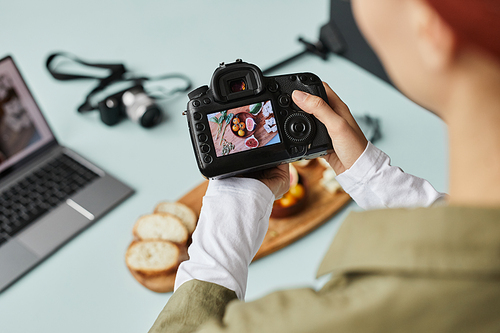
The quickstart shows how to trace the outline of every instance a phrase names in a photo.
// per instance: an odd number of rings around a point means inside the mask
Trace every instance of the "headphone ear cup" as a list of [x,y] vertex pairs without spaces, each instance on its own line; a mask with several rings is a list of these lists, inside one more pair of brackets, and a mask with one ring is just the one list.
[[98,108],[100,112],[100,118],[106,125],[111,126],[116,125],[119,121],[121,117],[122,113],[122,106],[120,102],[114,97],[108,97],[98,103]]

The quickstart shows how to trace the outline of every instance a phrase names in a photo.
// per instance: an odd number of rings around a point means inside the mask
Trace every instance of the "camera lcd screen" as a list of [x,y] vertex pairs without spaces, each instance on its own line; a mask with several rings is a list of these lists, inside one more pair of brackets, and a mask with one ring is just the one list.
[[219,112],[209,114],[207,115],[217,158],[227,155],[281,143],[277,125],[271,101],[267,101],[261,102]]

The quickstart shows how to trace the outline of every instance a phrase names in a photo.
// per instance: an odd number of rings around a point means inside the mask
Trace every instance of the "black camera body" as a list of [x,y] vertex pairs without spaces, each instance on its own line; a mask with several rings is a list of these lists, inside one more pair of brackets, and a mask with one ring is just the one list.
[[186,112],[191,139],[199,169],[204,176],[211,179],[224,178],[244,173],[260,170],[303,159],[311,159],[328,154],[333,150],[332,143],[325,126],[313,116],[303,111],[294,104],[291,97],[293,90],[300,90],[320,97],[327,101],[327,96],[321,80],[313,73],[302,73],[265,77],[257,66],[237,60],[229,64],[222,63],[215,71],[211,80],[210,87],[202,86],[189,93],[189,100]]
[[141,84],[136,84],[136,85],[114,94],[107,97],[98,103],[97,107],[100,112],[100,118],[106,125],[111,126],[115,125],[123,118],[129,117],[128,118],[146,128],[153,127],[161,121],[162,117],[162,113],[155,100],[148,95]]

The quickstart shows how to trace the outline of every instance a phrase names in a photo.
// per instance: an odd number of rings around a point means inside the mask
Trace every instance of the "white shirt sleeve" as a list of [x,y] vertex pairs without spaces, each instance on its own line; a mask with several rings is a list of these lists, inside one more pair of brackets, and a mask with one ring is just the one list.
[[234,291],[239,299],[244,299],[247,281],[248,267],[261,245],[267,232],[270,215],[275,197],[269,188],[259,180],[246,178],[228,178],[220,180],[211,180],[203,200],[203,204],[198,223],[192,237],[193,241],[188,250],[189,260],[183,262],[179,267],[176,278],[174,291],[185,282],[194,279],[218,284]]
[[433,204],[437,201],[445,198],[446,194],[436,191],[429,182],[421,178],[403,172],[400,168],[390,165],[390,157],[369,142],[364,152],[350,168],[336,177],[337,180],[345,191],[349,194],[358,205],[364,209],[393,208],[427,207]]
[[[188,250],[190,259],[180,264],[177,274],[174,291],[185,282],[194,279],[214,283],[234,291],[239,299],[244,299],[247,281],[248,267],[261,245],[268,228],[269,219],[275,198],[269,188],[258,180],[246,178],[228,178],[221,180],[211,180],[203,200],[203,204],[198,223],[192,237],[193,241]],[[369,142],[366,149],[352,167],[336,177],[346,192],[364,209],[427,206],[431,205],[446,195],[437,191],[425,180],[405,173],[400,169],[390,165],[390,158]]]

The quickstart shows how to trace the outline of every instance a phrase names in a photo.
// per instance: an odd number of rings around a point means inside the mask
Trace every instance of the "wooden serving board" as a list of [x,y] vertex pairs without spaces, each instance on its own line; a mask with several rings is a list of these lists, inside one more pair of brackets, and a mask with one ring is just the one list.
[[[270,254],[290,244],[306,235],[323,224],[350,201],[350,196],[343,191],[338,191],[333,194],[327,191],[320,183],[324,168],[318,161],[314,160],[304,167],[295,166],[306,188],[307,194],[306,202],[303,210],[295,215],[284,218],[271,218],[269,222],[269,228],[262,245],[255,257],[254,261]],[[202,199],[208,186],[208,181],[205,181],[181,198],[178,201],[190,207],[199,215],[202,204]]]
[[[343,191],[338,191],[333,194],[324,189],[320,182],[323,172],[325,169],[318,161],[314,160],[304,167],[295,166],[306,189],[306,201],[303,209],[295,215],[284,218],[270,218],[268,230],[262,245],[253,260],[257,260],[266,256],[290,244],[306,235],[323,224],[350,201],[350,196]],[[144,286],[149,289],[156,292],[170,292],[174,290],[175,273],[166,276],[150,277],[145,277],[132,272],[133,277]],[[192,209],[199,215],[202,207],[202,200],[208,186],[208,181],[205,181],[178,200]]]

